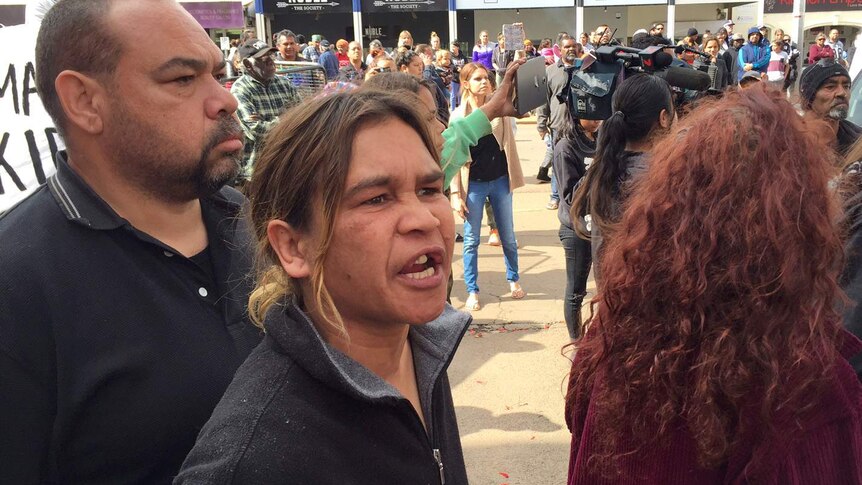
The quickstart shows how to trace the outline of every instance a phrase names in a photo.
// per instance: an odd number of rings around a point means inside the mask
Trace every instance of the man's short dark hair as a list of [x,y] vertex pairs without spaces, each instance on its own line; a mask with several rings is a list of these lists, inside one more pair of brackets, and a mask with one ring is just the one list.
[[408,50],[397,55],[395,60],[396,68],[400,70],[402,66],[408,66],[414,58],[420,55],[414,51]]
[[122,52],[120,44],[112,33],[112,28],[105,22],[112,0],[59,0],[44,16],[37,38],[35,64],[37,90],[48,113],[54,122],[59,133],[64,136],[67,126],[67,120],[56,91],[54,83],[60,72],[70,70],[92,76],[102,76],[114,74]]

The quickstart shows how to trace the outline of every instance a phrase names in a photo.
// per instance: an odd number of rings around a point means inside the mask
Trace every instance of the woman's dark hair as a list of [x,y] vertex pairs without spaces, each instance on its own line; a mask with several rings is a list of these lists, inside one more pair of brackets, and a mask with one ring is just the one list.
[[543,38],[540,43],[539,48],[539,49],[550,48],[552,47],[552,40],[549,38]]
[[[593,223],[604,233],[617,216],[614,208],[620,194],[615,193],[615,188],[626,173],[626,163],[625,148],[628,142],[635,142],[645,139],[658,124],[661,111],[665,109],[670,117],[674,114],[671,88],[664,80],[653,75],[637,74],[621,82],[613,96],[612,103],[614,113],[608,120],[604,121],[598,137],[594,160],[583,182],[573,196],[572,213],[576,215],[589,213]],[[577,224],[576,231],[582,238],[588,238],[589,234],[583,224]],[[572,221],[580,219],[573,216]]]
[[408,74],[401,72],[385,72],[371,78],[364,82],[362,86],[362,91],[370,89],[390,93],[401,91],[408,91],[418,95],[422,87],[426,88],[431,94],[432,98],[436,99],[437,86],[432,81],[425,79],[420,80]]
[[[804,121],[780,91],[759,87],[727,93],[722,99],[704,101],[681,125],[656,143],[650,168],[633,186],[614,238],[608,242],[601,263],[602,284],[592,302],[587,334],[574,344],[577,353],[572,366],[565,413],[577,442],[588,411],[596,424],[591,456],[578,457],[612,472],[616,458],[626,455],[638,457],[645,447],[660,446],[681,430],[691,438],[701,467],[720,467],[741,446],[754,451],[749,461],[754,471],[770,450],[769,443],[792,443],[817,408],[839,404],[823,402],[820,387],[830,379],[841,349],[838,274],[842,264],[842,242],[835,223],[840,210],[829,185],[837,170],[831,151],[823,141],[821,124]],[[760,483],[763,477],[751,476],[751,483]]]
[[397,55],[395,60],[396,68],[400,70],[402,66],[409,66],[413,59],[419,56],[419,54],[412,50],[407,50]]
[[566,109],[563,117],[562,124],[557,135],[561,138],[572,140],[580,138],[582,139],[586,137],[586,134],[578,119],[572,115],[571,110]]
[[413,76],[400,72],[384,72],[365,81],[362,86],[363,90],[373,89],[378,91],[391,92],[403,90],[418,93],[421,86],[420,82]]

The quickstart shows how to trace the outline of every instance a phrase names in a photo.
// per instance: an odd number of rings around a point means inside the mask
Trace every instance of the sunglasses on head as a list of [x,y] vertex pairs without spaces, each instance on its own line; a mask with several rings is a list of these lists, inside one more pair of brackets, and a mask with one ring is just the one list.
[[382,73],[388,72],[392,72],[392,69],[388,67],[376,67],[371,69],[373,72]]

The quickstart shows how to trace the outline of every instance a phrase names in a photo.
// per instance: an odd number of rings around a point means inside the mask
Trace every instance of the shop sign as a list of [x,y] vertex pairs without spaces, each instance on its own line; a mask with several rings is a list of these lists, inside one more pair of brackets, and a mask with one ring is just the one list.
[[575,4],[575,0],[456,0],[456,9],[461,10],[501,9],[531,8],[568,7],[574,8]]
[[264,0],[263,5],[263,13],[270,14],[322,13],[352,13],[352,0]]
[[446,11],[448,8],[448,0],[362,0],[363,11],[371,13],[396,12],[438,11]]
[[667,4],[667,0],[584,0],[584,7],[596,7],[619,6],[655,5],[663,5]]
[[[806,4],[805,8],[806,12],[854,11],[862,12],[862,0],[806,0]],[[779,13],[792,13],[793,9],[793,0],[766,0],[764,6],[764,13],[768,14]]]
[[243,6],[241,1],[214,1],[212,2],[182,2],[180,3],[198,22],[203,28],[212,28],[225,29],[243,27],[245,24]]

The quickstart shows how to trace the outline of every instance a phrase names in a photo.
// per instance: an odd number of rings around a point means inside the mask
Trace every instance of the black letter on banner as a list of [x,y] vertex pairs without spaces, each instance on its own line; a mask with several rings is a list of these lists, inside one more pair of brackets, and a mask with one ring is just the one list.
[[[26,190],[26,188],[12,167],[7,162],[4,157],[5,150],[9,139],[9,133],[4,133],[0,142],[0,167],[3,167],[9,174],[15,184],[20,191]],[[2,179],[0,179],[0,195],[4,194],[5,192],[2,185]]]
[[34,134],[32,130],[27,130],[25,134],[35,174],[39,184],[44,184],[46,180],[41,160],[41,155],[35,140]]
[[35,86],[31,86],[31,82],[35,79],[35,70],[32,62],[28,62],[25,67],[25,75],[23,83],[23,89],[22,93],[23,101],[23,112],[25,116],[30,116],[30,94],[36,94],[37,91]]
[[10,64],[5,78],[2,87],[0,87],[0,99],[4,96],[6,91],[11,88],[14,110],[16,114],[20,114],[19,101],[17,89],[17,78],[14,64]]
[[56,137],[57,131],[55,127],[49,127],[45,129],[45,134],[49,144],[49,148],[53,163],[56,168],[57,165],[57,155],[58,147],[56,141]]

